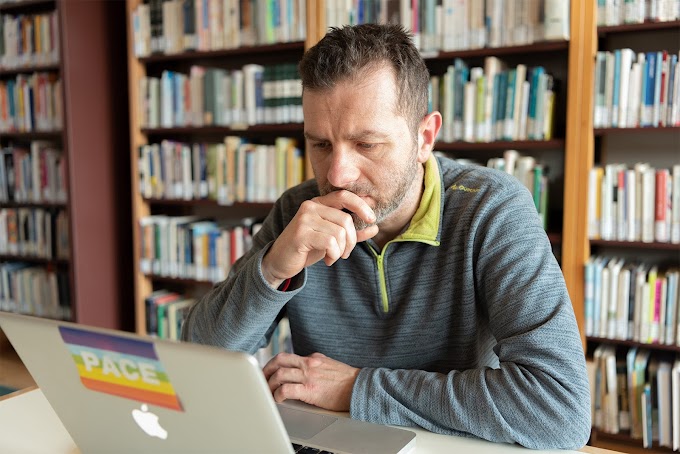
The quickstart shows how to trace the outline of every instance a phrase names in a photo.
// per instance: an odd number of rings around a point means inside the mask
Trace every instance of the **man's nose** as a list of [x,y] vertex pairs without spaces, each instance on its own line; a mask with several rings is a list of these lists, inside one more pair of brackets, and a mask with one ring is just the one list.
[[328,169],[327,178],[328,182],[332,185],[339,188],[344,188],[353,183],[357,180],[360,172],[358,166],[357,157],[349,147],[341,146],[334,147],[330,157],[330,164]]

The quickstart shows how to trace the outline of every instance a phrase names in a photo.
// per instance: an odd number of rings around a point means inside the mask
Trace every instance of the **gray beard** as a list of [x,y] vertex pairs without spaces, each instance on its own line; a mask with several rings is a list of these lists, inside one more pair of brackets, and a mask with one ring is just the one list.
[[382,222],[392,214],[402,204],[412,185],[414,179],[417,173],[417,164],[415,161],[412,168],[406,170],[401,174],[396,176],[399,178],[387,189],[392,190],[396,189],[392,198],[386,201],[380,199],[374,189],[362,187],[358,185],[354,185],[343,188],[338,188],[331,185],[326,182],[323,186],[319,184],[319,190],[321,195],[326,195],[332,192],[343,189],[360,195],[366,195],[371,197],[378,202],[373,210],[377,220],[373,223],[367,223],[355,214],[350,212],[356,230],[358,231]]

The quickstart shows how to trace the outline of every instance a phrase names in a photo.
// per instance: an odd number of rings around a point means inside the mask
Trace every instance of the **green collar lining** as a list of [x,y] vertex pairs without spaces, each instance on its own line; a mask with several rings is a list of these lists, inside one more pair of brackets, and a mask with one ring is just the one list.
[[439,246],[438,236],[441,218],[442,190],[441,191],[442,184],[439,166],[435,156],[432,154],[425,164],[424,185],[424,189],[420,204],[410,223],[409,228],[397,238],[403,240],[415,240],[428,243],[435,246]]

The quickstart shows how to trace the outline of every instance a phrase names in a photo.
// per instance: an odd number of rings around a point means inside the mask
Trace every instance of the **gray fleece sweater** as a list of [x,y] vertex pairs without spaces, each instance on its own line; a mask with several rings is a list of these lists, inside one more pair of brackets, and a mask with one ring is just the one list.
[[291,189],[280,198],[255,237],[253,248],[235,264],[228,279],[216,287],[195,306],[184,325],[183,339],[252,353],[267,343],[278,319],[285,315],[289,318],[295,354],[306,355],[317,352],[361,369],[351,396],[350,417],[378,423],[420,427],[433,432],[477,437],[539,449],[583,447],[590,434],[590,399],[584,355],[573,311],[561,272],[535,209],[531,195],[514,177],[484,167],[460,165],[449,159],[432,158],[426,163],[425,189],[419,208],[406,231],[380,250],[371,240],[358,244],[347,260],[341,260],[328,268],[321,260],[295,277],[286,293],[268,287],[261,271],[262,256],[292,218],[303,201],[319,195],[313,179]]

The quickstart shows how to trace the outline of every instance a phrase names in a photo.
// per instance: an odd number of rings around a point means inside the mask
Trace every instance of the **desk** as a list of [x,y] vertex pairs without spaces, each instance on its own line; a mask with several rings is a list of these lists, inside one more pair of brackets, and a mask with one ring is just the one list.
[[[0,401],[0,452],[14,453],[15,452],[43,454],[47,452],[57,454],[75,454],[79,452],[73,441],[40,390],[36,388],[31,388],[10,395]],[[434,434],[423,430],[408,428],[417,433],[416,453],[421,454],[451,452],[472,452],[482,454],[532,453],[579,454],[575,451],[532,451],[517,446],[492,443],[480,440]],[[580,453],[601,454],[610,454],[615,452],[595,448],[585,447]]]

